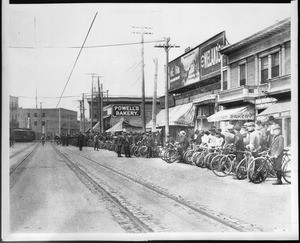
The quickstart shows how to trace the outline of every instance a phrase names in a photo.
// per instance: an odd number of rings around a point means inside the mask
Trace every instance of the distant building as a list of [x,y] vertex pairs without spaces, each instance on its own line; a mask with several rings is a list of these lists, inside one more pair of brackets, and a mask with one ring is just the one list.
[[[125,97],[119,96],[121,97],[105,97],[103,100],[103,116],[104,132],[116,124],[121,120],[123,120],[133,127],[141,128],[139,129],[142,130],[142,122],[141,109],[142,97]],[[145,103],[146,125],[152,118],[152,97],[145,97]],[[98,103],[98,99],[94,97],[93,102],[93,127],[98,123],[99,112]],[[91,98],[88,99],[90,118],[91,116]],[[159,113],[160,107],[159,99],[157,99],[157,106],[156,113]]]
[[11,130],[15,129],[19,127],[18,117],[18,113],[19,103],[18,98],[19,97],[9,96],[9,120],[10,130]]
[[37,139],[39,139],[43,132],[48,138],[53,139],[56,134],[65,134],[74,135],[79,132],[79,128],[77,120],[77,113],[78,112],[62,108],[54,109],[46,109],[18,108],[19,120],[19,128],[29,128],[36,132]]

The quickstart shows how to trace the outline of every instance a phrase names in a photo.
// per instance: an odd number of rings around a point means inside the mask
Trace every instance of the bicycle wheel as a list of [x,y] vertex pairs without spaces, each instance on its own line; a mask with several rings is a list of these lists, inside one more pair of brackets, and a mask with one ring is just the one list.
[[249,161],[248,160],[250,159],[246,158],[243,158],[238,164],[236,168],[236,175],[237,179],[242,180],[246,178],[247,178],[247,166]]
[[212,153],[211,153],[205,157],[205,163],[204,161],[206,168],[209,168],[207,169],[211,170],[211,162],[213,159],[215,157],[219,154],[215,152],[214,152]]
[[207,154],[206,152],[201,152],[197,158],[196,163],[197,166],[203,168],[205,168],[206,167],[204,161],[204,159]]
[[266,158],[262,157],[259,157],[251,161],[247,169],[247,176],[250,182],[257,184],[261,183],[267,178],[268,172],[268,163]]
[[169,163],[174,163],[176,161],[177,157],[177,152],[174,150],[170,150],[166,159],[166,162]]
[[291,163],[290,159],[286,160],[285,160],[282,167],[282,176],[285,181],[289,184],[291,184],[291,165],[290,161]]
[[194,152],[191,158],[191,160],[194,166],[195,165],[196,165],[197,156],[199,156],[201,152]]
[[215,156],[211,161],[210,166],[211,170],[215,170],[218,169],[220,161],[223,157],[225,155],[221,154],[219,154]]
[[232,162],[229,156],[225,155],[219,160],[219,163],[217,167],[217,169],[212,170],[214,174],[220,177],[224,177],[228,175],[229,175],[232,169]]
[[192,161],[192,156],[194,152],[193,150],[189,150],[186,154],[186,162],[191,165],[194,165]]
[[143,146],[139,148],[138,153],[141,155],[139,156],[146,157],[147,155],[148,150],[147,146]]

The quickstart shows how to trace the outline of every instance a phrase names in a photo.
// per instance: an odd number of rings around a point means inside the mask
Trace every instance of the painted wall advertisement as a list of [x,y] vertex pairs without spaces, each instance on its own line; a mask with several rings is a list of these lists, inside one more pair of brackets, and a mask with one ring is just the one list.
[[112,115],[115,116],[140,116],[141,112],[141,106],[137,105],[114,105],[112,111]]
[[178,89],[191,84],[196,83],[200,81],[220,74],[221,66],[221,56],[219,50],[225,43],[225,32],[221,32],[221,33],[212,38],[201,45],[169,63],[170,91]]

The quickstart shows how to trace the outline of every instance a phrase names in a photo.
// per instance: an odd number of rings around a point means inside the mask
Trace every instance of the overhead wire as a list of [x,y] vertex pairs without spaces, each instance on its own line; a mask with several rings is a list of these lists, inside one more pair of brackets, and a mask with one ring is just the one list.
[[89,34],[95,20],[97,16],[98,12],[97,11],[90,26],[87,34],[83,43],[76,59],[70,74],[66,83],[62,92],[61,97],[60,97],[56,107],[55,109],[57,109],[58,106],[65,90],[69,82],[73,72],[78,60],[84,46]]

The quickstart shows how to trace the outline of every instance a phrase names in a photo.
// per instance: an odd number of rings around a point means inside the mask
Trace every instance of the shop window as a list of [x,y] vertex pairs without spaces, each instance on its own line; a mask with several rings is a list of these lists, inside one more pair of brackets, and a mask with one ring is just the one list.
[[45,113],[42,113],[42,117],[45,117]]
[[261,84],[267,83],[268,75],[268,56],[261,58]]
[[223,90],[227,90],[228,86],[227,87],[228,81],[227,70],[225,71],[223,71]]
[[271,76],[272,78],[275,77],[279,76],[279,52],[272,54],[271,57]]
[[34,117],[37,117],[37,113],[34,113]]
[[42,121],[42,126],[45,126],[45,121]]
[[37,121],[34,121],[34,126],[37,126]]
[[246,85],[246,65],[244,64],[240,65],[239,66],[239,75],[240,73],[239,78],[240,82],[240,86]]
[[30,113],[27,113],[27,116],[30,117]]
[[291,72],[291,42],[287,42],[285,45],[285,72],[286,74],[290,74]]

